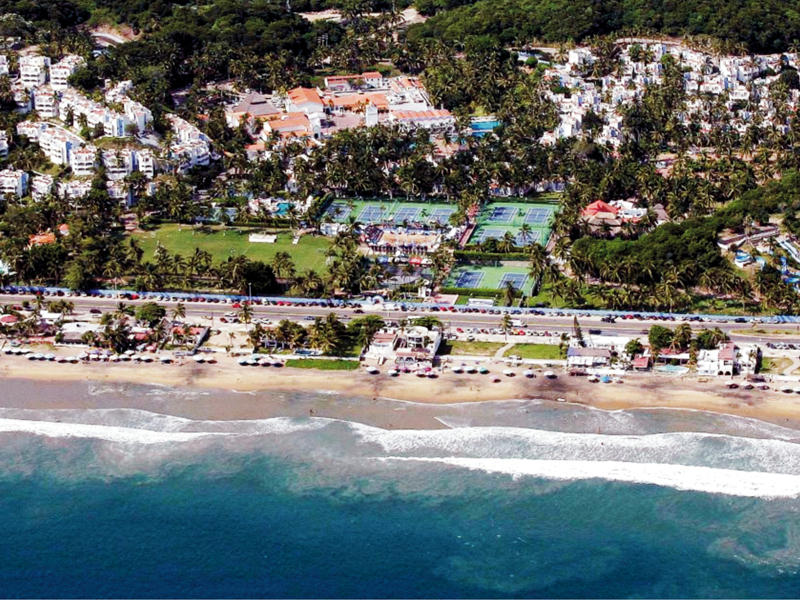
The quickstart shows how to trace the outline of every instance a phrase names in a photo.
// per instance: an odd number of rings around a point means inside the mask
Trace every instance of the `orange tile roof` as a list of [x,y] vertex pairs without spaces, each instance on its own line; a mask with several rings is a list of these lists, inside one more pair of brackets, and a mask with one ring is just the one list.
[[316,103],[321,104],[322,102],[318,93],[313,89],[300,87],[289,91],[288,94],[289,99],[295,104],[310,103]]
[[389,105],[388,99],[383,93],[375,92],[376,93],[357,94],[353,94],[345,96],[331,98],[329,102],[332,106],[339,107],[351,107],[363,104],[372,103],[379,109],[388,109]]
[[417,111],[395,111],[392,113],[396,119],[404,120],[421,119],[443,118],[452,117],[452,114],[447,110],[435,110]]
[[45,245],[55,243],[55,234],[51,232],[35,235],[30,236],[29,241],[29,245]]
[[597,200],[589,205],[581,212],[584,217],[594,216],[600,213],[610,213],[615,215],[619,212],[618,209],[601,200]]
[[270,130],[279,131],[285,131],[299,129],[310,130],[310,122],[307,116],[303,115],[298,116],[293,116],[278,120],[273,120],[265,122],[265,128],[269,127]]

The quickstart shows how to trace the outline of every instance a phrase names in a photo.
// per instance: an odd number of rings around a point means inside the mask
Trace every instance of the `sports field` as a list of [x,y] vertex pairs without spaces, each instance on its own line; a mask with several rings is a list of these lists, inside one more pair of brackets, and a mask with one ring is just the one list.
[[133,234],[139,240],[144,251],[144,260],[151,260],[159,240],[171,254],[179,254],[186,258],[199,248],[210,253],[215,263],[226,260],[228,257],[243,254],[252,260],[271,261],[277,252],[284,251],[290,254],[298,271],[313,269],[319,272],[325,270],[326,259],[325,253],[332,243],[330,239],[317,236],[303,236],[296,245],[292,243],[293,235],[289,232],[278,233],[276,243],[251,243],[248,238],[251,231],[232,228],[213,227],[207,234],[186,225],[167,224],[159,227],[153,231]]
[[342,223],[347,221],[352,215],[358,221],[364,224],[390,223],[396,225],[419,223],[448,225],[450,216],[456,211],[455,205],[443,203],[423,203],[399,201],[345,200],[339,199],[332,202],[326,212],[334,221]]
[[[545,246],[550,236],[552,223],[556,210],[556,206],[552,204],[536,204],[517,202],[492,202],[483,207],[477,218],[477,227],[468,243],[473,244],[481,243],[490,238],[500,239],[509,231],[514,237],[516,246],[523,247],[535,241]],[[526,224],[529,231],[523,232],[522,229]]]
[[475,266],[460,266],[453,269],[445,285],[447,287],[451,287],[475,289],[503,289],[509,281],[519,290],[529,293],[532,282],[529,277],[525,268],[521,267],[497,267]]

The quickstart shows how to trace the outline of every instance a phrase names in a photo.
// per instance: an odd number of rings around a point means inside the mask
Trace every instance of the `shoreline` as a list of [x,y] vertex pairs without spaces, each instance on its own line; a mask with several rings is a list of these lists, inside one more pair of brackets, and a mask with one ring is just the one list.
[[[641,409],[685,409],[745,417],[800,430],[800,402],[793,396],[778,392],[726,388],[722,380],[702,383],[694,379],[648,373],[629,373],[622,384],[589,383],[585,377],[570,377],[562,373],[553,381],[538,375],[532,379],[501,376],[500,383],[491,382],[502,366],[492,365],[492,375],[444,373],[436,379],[419,378],[409,373],[393,378],[385,374],[371,375],[363,371],[324,371],[283,367],[242,367],[229,357],[221,357],[216,365],[178,364],[85,363],[70,364],[30,361],[20,357],[1,357],[0,375],[7,382],[6,393],[0,392],[0,407],[41,409],[72,408],[143,408],[154,403],[144,398],[121,398],[115,402],[65,396],[57,392],[59,383],[96,385],[153,386],[204,393],[203,398],[170,403],[159,408],[177,416],[213,420],[250,419],[305,415],[338,417],[390,426],[428,429],[445,427],[424,409],[462,404],[519,401],[556,401],[561,397],[568,403],[607,411]],[[23,386],[28,383],[52,384],[56,392],[18,400],[8,386]],[[318,401],[300,411],[284,397],[302,393],[318,395]],[[391,411],[375,406],[378,401],[403,404]],[[345,399],[356,399],[342,417],[341,403]],[[416,419],[409,414],[425,412]],[[225,395],[224,401],[210,392]]]

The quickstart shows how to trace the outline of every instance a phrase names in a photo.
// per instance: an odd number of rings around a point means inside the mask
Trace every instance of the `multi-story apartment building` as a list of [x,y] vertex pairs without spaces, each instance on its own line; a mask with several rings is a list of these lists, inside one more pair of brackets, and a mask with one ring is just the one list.
[[52,163],[62,165],[70,164],[71,160],[71,155],[74,150],[80,148],[84,143],[83,139],[76,135],[60,127],[52,126],[48,126],[39,132],[39,144],[42,150]]
[[35,201],[39,201],[45,198],[53,192],[55,188],[54,185],[54,178],[49,175],[43,174],[41,175],[34,175],[31,180],[31,193],[32,197]]
[[5,130],[0,130],[0,158],[3,158],[7,156],[9,150],[7,134]]
[[9,65],[8,60],[6,55],[0,55],[0,76],[9,74]]
[[69,87],[68,82],[68,78],[86,62],[82,57],[75,55],[67,55],[60,61],[50,66],[50,83],[53,89],[59,91],[64,91]]
[[58,108],[58,93],[49,85],[44,85],[31,90],[33,96],[35,109],[41,118],[53,118],[57,117],[59,113]]
[[47,82],[50,63],[50,58],[32,54],[19,57],[19,61],[20,81],[25,88],[29,89],[43,85]]
[[93,176],[96,163],[96,156],[97,152],[95,146],[87,145],[82,147],[76,148],[70,152],[69,161],[70,166],[74,174],[78,176]]
[[0,172],[0,193],[4,196],[11,195],[22,198],[26,194],[28,183],[28,175],[26,172],[12,169],[6,169]]

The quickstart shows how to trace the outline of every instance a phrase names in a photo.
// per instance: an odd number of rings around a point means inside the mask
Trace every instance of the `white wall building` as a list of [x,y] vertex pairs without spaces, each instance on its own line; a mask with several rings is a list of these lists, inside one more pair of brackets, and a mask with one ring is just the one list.
[[0,158],[4,158],[8,155],[9,149],[7,134],[5,130],[0,130]]
[[36,88],[31,91],[34,101],[35,108],[40,117],[45,118],[54,118],[58,116],[58,96],[55,90],[49,85],[45,85]]
[[93,176],[96,163],[96,157],[97,151],[95,146],[87,145],[82,147],[76,148],[70,152],[69,161],[70,166],[74,174],[78,176]]
[[64,57],[61,61],[50,66],[50,83],[53,89],[59,91],[64,91],[69,87],[68,82],[68,78],[76,71],[85,64],[84,58],[76,55],[69,55]]
[[17,197],[22,197],[26,195],[28,184],[28,175],[26,172],[12,169],[6,169],[0,172],[0,193],[4,196],[10,194]]
[[9,75],[9,67],[8,60],[6,55],[0,55],[0,76]]
[[41,175],[34,175],[31,180],[31,193],[32,197],[35,201],[39,201],[45,198],[55,190],[54,178],[49,175],[43,174]]
[[28,89],[43,85],[47,82],[50,63],[50,58],[37,55],[27,55],[19,57],[20,80],[23,86]]

